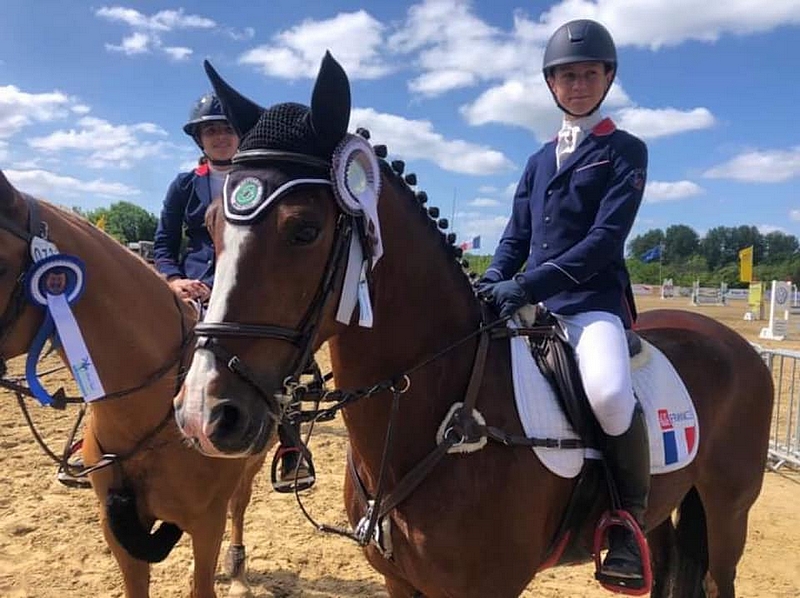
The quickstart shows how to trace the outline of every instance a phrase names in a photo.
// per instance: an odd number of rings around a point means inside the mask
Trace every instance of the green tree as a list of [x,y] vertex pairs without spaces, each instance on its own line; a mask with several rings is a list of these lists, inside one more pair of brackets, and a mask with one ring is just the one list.
[[763,262],[769,264],[777,264],[791,259],[798,251],[798,240],[795,236],[786,234],[779,231],[774,231],[765,235],[763,239],[764,245]]
[[739,248],[734,241],[731,228],[721,226],[710,229],[700,243],[701,254],[705,259],[709,269],[713,270],[726,263],[738,258],[738,252]]
[[666,230],[664,242],[664,263],[680,263],[685,261],[698,252],[700,245],[699,235],[690,227],[682,224],[669,226]]
[[125,243],[142,240],[153,241],[157,223],[157,218],[142,208],[129,202],[122,201],[113,204],[109,207],[106,219],[106,232]]
[[664,242],[664,232],[659,229],[651,229],[641,235],[637,236],[628,243],[628,255],[632,258],[637,258],[641,260],[642,255],[654,247]]

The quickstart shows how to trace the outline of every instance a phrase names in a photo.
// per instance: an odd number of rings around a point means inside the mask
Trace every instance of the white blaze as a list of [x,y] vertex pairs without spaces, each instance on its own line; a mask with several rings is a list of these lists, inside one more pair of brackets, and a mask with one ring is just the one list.
[[[184,382],[184,400],[182,409],[184,417],[184,433],[199,440],[204,449],[210,446],[207,437],[211,430],[207,428],[207,406],[205,402],[205,388],[218,376],[217,361],[211,352],[203,351],[195,352]],[[230,294],[236,285],[238,268],[243,249],[252,234],[250,227],[225,223],[223,234],[224,247],[216,264],[214,283],[204,321],[208,323],[222,323],[227,310]]]

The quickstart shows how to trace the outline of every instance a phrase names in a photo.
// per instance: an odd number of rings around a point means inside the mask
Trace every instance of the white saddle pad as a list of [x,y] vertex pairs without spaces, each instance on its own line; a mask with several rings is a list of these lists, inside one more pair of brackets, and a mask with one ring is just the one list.
[[[643,408],[648,426],[651,457],[651,473],[656,474],[667,473],[682,468],[691,462],[697,453],[699,429],[695,410],[685,386],[672,365],[662,352],[642,338],[642,352],[633,358],[631,362],[634,392]],[[517,408],[524,431],[529,438],[578,438],[559,405],[553,389],[540,372],[531,354],[528,339],[524,337],[510,338],[513,381]],[[565,449],[534,447],[534,451],[545,466],[556,475],[568,478],[578,476],[585,458],[597,458],[596,452],[586,449]],[[515,327],[514,322],[509,322],[509,327]]]

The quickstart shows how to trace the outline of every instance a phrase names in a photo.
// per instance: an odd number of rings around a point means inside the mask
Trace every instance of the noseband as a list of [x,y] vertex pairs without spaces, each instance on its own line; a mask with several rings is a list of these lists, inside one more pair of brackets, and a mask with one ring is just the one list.
[[[0,317],[0,348],[6,340],[12,331],[14,325],[21,315],[26,305],[24,282],[25,276],[33,260],[32,251],[34,240],[37,238],[46,240],[48,235],[46,223],[40,220],[38,202],[31,196],[21,192],[20,194],[28,206],[28,226],[27,230],[3,214],[0,214],[0,228],[16,236],[27,243],[28,247],[8,303]],[[0,377],[4,376],[7,370],[6,360],[0,352]]]
[[[299,384],[300,377],[308,368],[313,358],[313,342],[320,325],[323,311],[328,299],[332,293],[336,277],[346,257],[353,231],[353,219],[339,208],[334,234],[333,246],[328,256],[323,274],[312,301],[295,329],[269,324],[246,324],[235,322],[199,322],[193,331],[198,338],[196,349],[204,349],[209,351],[230,370],[254,388],[268,401],[275,396],[260,379],[256,371],[249,367],[236,355],[221,345],[218,340],[225,337],[274,339],[290,343],[299,349],[289,375],[283,383],[284,404],[289,402],[294,386]],[[268,159],[308,165],[310,160],[314,160],[313,166],[329,165],[323,161],[299,154],[270,151]],[[264,159],[261,155],[253,157]]]

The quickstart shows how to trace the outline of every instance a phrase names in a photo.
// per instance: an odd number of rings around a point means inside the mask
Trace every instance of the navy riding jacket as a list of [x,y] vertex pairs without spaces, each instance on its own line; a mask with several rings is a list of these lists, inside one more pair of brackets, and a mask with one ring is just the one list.
[[504,280],[512,278],[527,260],[525,271],[515,276],[534,303],[543,302],[551,312],[568,315],[594,310],[611,312],[619,316],[626,327],[630,327],[637,317],[629,277],[624,259],[625,240],[630,231],[642,199],[646,179],[647,151],[645,144],[635,136],[618,129],[610,119],[603,119],[565,161],[557,173],[555,141],[551,141],[529,159],[514,196],[512,213],[486,275]]
[[[176,277],[200,280],[211,288],[213,284],[215,259],[213,244],[205,224],[206,211],[211,202],[210,172],[207,165],[201,165],[192,172],[180,173],[169,186],[163,205],[154,240],[154,257],[156,269],[169,279]],[[185,229],[187,240],[186,250],[181,252],[182,234]]]

